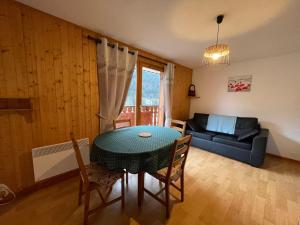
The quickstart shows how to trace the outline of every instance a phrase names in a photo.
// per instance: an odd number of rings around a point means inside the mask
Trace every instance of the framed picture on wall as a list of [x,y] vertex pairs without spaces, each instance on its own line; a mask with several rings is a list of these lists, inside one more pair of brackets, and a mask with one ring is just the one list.
[[252,79],[252,75],[243,75],[245,76],[241,76],[229,77],[228,80],[228,92],[249,92],[251,91]]

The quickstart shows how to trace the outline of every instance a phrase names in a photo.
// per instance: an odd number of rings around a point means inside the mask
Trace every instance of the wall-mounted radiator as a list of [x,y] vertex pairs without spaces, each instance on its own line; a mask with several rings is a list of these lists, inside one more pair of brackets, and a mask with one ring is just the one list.
[[[76,169],[78,166],[72,144],[72,141],[68,142],[52,145],[40,147],[32,149],[32,153],[34,172],[35,180],[36,182],[42,180]],[[89,164],[89,142],[88,137],[84,139],[78,140],[78,142],[81,153],[83,159],[85,164]]]

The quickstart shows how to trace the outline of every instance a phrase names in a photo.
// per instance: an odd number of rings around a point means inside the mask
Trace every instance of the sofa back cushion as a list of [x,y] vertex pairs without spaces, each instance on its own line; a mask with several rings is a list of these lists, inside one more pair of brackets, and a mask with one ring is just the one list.
[[194,117],[193,119],[195,123],[198,127],[198,130],[206,130],[209,114],[198,113],[194,113]]
[[[236,121],[234,134],[235,136],[239,136],[246,133],[256,129],[260,130],[260,125],[259,127],[258,119],[254,117],[237,117]],[[198,127],[197,131],[206,130],[207,130],[207,126],[209,114],[200,113],[196,113],[194,114],[193,123]]]
[[186,121],[187,129],[193,131],[199,131],[203,129],[199,128],[195,121],[192,119],[190,119]]
[[259,133],[259,130],[257,129],[252,129],[252,130],[244,132],[245,133],[240,134],[237,138],[238,141],[243,141],[249,139],[253,137]]
[[235,129],[234,135],[239,136],[243,134],[251,131],[257,129],[259,129],[258,119],[253,117],[237,117]]
[[216,132],[229,134],[233,135],[235,132],[235,128],[237,117],[233,116],[220,115],[210,114],[208,118],[207,126],[206,128],[207,130]]

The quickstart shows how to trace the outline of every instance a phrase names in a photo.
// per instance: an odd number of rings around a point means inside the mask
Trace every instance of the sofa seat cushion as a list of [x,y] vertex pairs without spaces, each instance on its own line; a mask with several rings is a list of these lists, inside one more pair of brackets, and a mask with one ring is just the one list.
[[221,143],[224,144],[233,146],[244,149],[251,150],[252,146],[250,142],[237,141],[237,137],[232,135],[219,134],[215,136],[214,136],[212,140],[215,142]]
[[190,134],[195,137],[207,140],[212,140],[212,138],[216,135],[218,135],[214,132],[206,131],[200,131],[196,132],[196,131],[187,130],[186,133],[186,134]]

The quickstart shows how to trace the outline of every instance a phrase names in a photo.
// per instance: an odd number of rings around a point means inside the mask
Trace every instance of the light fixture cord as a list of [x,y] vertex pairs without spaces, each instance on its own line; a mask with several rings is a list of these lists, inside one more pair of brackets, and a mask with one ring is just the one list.
[[218,45],[219,37],[219,25],[218,23],[217,36],[217,40],[216,45]]

